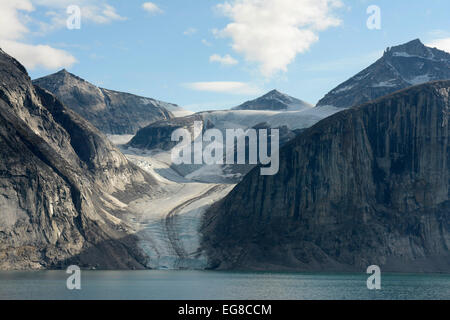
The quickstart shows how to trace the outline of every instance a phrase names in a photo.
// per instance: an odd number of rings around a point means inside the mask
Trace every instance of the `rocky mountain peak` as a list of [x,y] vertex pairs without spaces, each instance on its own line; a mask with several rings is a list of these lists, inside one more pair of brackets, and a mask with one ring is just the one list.
[[35,80],[34,79],[33,84],[45,89],[57,96],[64,104],[88,120],[103,133],[110,134],[134,134],[141,128],[153,122],[160,120],[168,119],[174,116],[172,112],[181,109],[176,105],[156,100],[127,93],[110,90],[99,87],[69,72],[65,68],[55,73]]
[[416,39],[401,45],[386,48],[385,55],[387,55],[390,53],[399,53],[404,52],[409,54],[424,55],[428,52],[428,48],[419,40],[421,39]]
[[292,110],[303,109],[311,106],[309,104],[299,99],[290,96],[279,91],[275,89],[256,99],[248,101],[241,105],[232,109],[237,110]]
[[318,102],[317,106],[331,105],[336,107],[345,108],[350,107],[367,102],[405,88],[410,86],[438,80],[446,80],[450,79],[450,54],[436,48],[431,48],[424,45],[418,38],[407,43],[397,46],[387,48],[382,57],[370,66],[330,91],[325,97]]

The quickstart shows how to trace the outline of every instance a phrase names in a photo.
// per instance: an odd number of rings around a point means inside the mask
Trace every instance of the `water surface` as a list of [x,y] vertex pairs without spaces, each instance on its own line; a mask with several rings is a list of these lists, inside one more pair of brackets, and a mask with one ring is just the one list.
[[368,290],[366,284],[367,274],[330,274],[224,272],[202,271],[169,271],[148,270],[144,271],[81,271],[81,290],[67,290],[66,279],[70,276],[63,271],[12,271],[0,272],[0,299],[162,299],[166,300],[231,299],[250,299],[254,300],[279,299],[297,300],[304,299],[450,299],[450,275],[440,274],[425,275],[421,274],[382,274],[381,283],[382,289],[376,291]]

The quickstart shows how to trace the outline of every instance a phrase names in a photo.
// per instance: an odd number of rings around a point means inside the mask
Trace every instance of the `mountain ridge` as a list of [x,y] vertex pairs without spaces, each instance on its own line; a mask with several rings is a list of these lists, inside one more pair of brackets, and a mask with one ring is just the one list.
[[232,110],[266,110],[279,111],[288,110],[292,111],[295,110],[299,110],[313,107],[310,104],[301,100],[285,94],[278,91],[279,90],[274,89],[260,97],[256,98],[257,99],[247,101],[240,105],[236,107],[232,108]]
[[331,105],[341,108],[346,108],[364,103],[389,94],[396,91],[415,85],[432,81],[450,79],[450,54],[444,51],[438,49],[425,46],[418,38],[404,44],[387,48],[382,57],[368,67],[342,83],[328,93],[317,103],[316,107],[322,107],[327,105]]
[[173,118],[176,110],[181,109],[176,105],[128,93],[98,87],[84,79],[67,71],[65,68],[53,74],[33,80],[33,84],[42,87],[57,96],[63,103],[89,121],[102,132],[108,134],[134,134],[139,129],[155,121]]

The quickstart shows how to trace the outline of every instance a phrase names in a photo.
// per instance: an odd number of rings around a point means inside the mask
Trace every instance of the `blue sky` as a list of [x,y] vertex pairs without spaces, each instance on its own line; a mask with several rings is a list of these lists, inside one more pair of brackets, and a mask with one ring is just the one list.
[[[137,94],[179,104],[193,111],[228,108],[254,98],[274,88],[314,104],[331,89],[379,58],[385,48],[419,38],[426,44],[433,44],[450,52],[450,2],[446,0],[413,1],[401,0],[392,1],[300,0],[235,0],[228,1],[200,0],[154,0],[143,6],[146,1],[92,0],[18,0],[15,4],[0,4],[0,10],[4,23],[0,22],[0,29],[4,29],[7,20],[9,30],[0,31],[0,46],[27,66],[32,78],[43,76],[63,68],[101,87]],[[69,4],[77,4],[81,9],[81,28],[70,30],[64,25],[68,16],[66,9]],[[366,12],[369,5],[377,5],[381,11],[381,30],[369,30],[365,24],[370,15]]]

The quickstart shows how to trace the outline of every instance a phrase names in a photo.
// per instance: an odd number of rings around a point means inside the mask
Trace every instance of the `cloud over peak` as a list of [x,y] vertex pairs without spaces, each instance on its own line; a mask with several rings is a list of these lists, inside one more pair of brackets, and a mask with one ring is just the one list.
[[217,5],[217,9],[232,21],[225,28],[216,32],[218,36],[231,38],[233,49],[244,56],[247,61],[258,63],[261,74],[269,78],[280,71],[287,71],[287,66],[294,60],[297,55],[306,51],[319,39],[318,33],[332,27],[340,26],[341,21],[334,16],[334,11],[343,5],[340,0],[231,0]]

